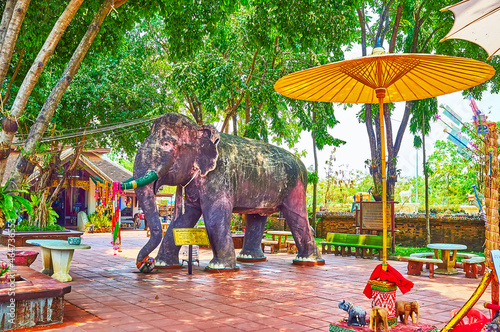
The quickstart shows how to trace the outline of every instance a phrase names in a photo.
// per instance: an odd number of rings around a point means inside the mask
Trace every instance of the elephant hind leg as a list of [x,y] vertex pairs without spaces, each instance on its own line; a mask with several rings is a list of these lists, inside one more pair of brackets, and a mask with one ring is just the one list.
[[264,258],[263,252],[261,248],[261,244],[266,224],[267,216],[263,216],[256,214],[246,214],[246,229],[244,239],[243,247],[238,256],[238,258],[249,259],[255,259]]
[[283,202],[281,210],[293,235],[298,252],[297,256],[295,260],[315,262],[322,261],[321,255],[316,244],[312,228],[310,227],[307,215],[306,198],[306,193],[304,185],[299,181]]

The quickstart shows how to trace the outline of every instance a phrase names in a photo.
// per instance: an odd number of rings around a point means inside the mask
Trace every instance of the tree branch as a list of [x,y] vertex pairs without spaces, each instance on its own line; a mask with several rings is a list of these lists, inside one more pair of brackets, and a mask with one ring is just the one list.
[[10,93],[12,85],[16,78],[21,64],[23,60],[23,56],[25,52],[25,48],[22,48],[19,57],[19,59],[14,72],[9,82],[8,87],[6,91],[5,97],[3,99],[3,104],[4,104],[8,101],[10,97]]
[[[71,0],[70,2],[55,24],[33,63],[28,73],[25,77],[17,94],[9,114],[9,118],[16,120],[20,118],[25,108],[33,89],[37,82],[48,60],[53,53],[58,42],[69,24],[79,8],[83,0]],[[10,148],[15,132],[11,132],[3,131],[3,134],[0,139],[0,145]],[[3,179],[7,158],[0,160],[0,180]],[[3,80],[0,76],[0,82]]]
[[23,148],[24,153],[19,155],[16,164],[11,175],[12,180],[8,185],[15,187],[19,185],[25,175],[21,173],[19,167],[24,156],[35,152],[37,142],[41,139],[61,99],[72,80],[78,71],[83,60],[87,52],[92,44],[95,37],[98,33],[102,23],[111,9],[113,4],[115,8],[123,4],[126,0],[117,1],[111,0],[105,0],[95,15],[86,33],[74,53],[62,75],[58,82],[45,102],[35,122],[31,127],[30,132]]
[[401,4],[397,6],[397,11],[394,25],[390,43],[389,48],[389,53],[394,53],[395,49],[395,44],[396,44],[398,29],[399,31],[400,22],[403,10],[403,5]]
[[361,40],[362,52],[362,56],[366,56],[367,51],[366,42],[366,23],[364,13],[364,2],[363,2],[361,10],[358,6],[356,9],[358,16],[360,24],[361,30]]
[[427,39],[425,41],[422,47],[419,52],[424,52],[424,51],[427,45],[430,41],[434,35],[438,31],[444,27],[444,25],[441,26],[437,28],[433,31],[431,33]]
[[0,85],[2,84],[6,77],[13,53],[18,36],[19,32],[27,10],[31,0],[17,0],[3,40],[2,46],[0,50]]
[[399,127],[395,142],[394,143],[394,155],[398,155],[399,151],[402,141],[409,119],[413,103],[412,101],[407,101],[405,105],[405,109],[401,123]]
[[0,51],[2,48],[3,44],[7,30],[11,20],[15,6],[16,6],[17,0],[7,0],[7,1],[5,5],[4,12],[2,17],[2,21],[0,23]]
[[[375,39],[380,38],[382,34],[383,25],[387,15],[390,7],[393,1],[394,0],[390,0],[384,7],[382,13],[380,17],[379,23]],[[380,39],[381,43],[383,42],[383,39]]]

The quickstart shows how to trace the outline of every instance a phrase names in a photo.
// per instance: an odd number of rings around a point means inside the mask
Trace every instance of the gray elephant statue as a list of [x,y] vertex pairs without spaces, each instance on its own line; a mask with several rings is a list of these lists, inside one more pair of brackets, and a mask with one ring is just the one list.
[[[178,255],[180,247],[174,244],[173,228],[193,228],[202,214],[213,253],[213,258],[206,269],[225,270],[238,270],[231,233],[230,222],[232,213],[246,214],[246,231],[240,257],[257,259],[265,257],[261,247],[267,216],[278,211],[282,211],[294,238],[298,253],[293,263],[325,264],[318,250],[307,216],[306,200],[307,172],[302,162],[294,155],[280,148],[256,140],[220,133],[211,125],[199,125],[185,116],[175,113],[169,113],[155,120],[151,132],[137,152],[134,167],[134,181],[122,183],[122,189],[133,187],[150,229],[151,237],[138,254],[137,265],[144,273],[152,270],[153,264],[157,267],[172,267],[180,265]],[[177,186],[174,217],[162,241],[162,232],[155,196],[162,185]],[[154,260],[148,256],[161,243],[157,256]]]

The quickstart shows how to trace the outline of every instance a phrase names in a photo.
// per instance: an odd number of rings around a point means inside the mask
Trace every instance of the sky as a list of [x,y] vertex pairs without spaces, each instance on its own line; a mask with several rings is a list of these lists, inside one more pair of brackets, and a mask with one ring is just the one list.
[[[328,131],[335,137],[343,140],[347,143],[338,147],[335,153],[336,160],[334,164],[341,168],[358,169],[368,174],[364,161],[370,158],[369,140],[364,123],[358,123],[356,115],[360,109],[360,105],[344,110],[343,105],[335,104],[335,116],[340,123]],[[413,137],[407,126],[399,153],[398,166],[401,170],[401,177],[414,177],[417,173],[417,151],[413,146]],[[469,101],[462,96],[461,92],[455,93],[438,97],[438,105],[445,104],[462,117],[462,121],[471,123],[473,113],[469,105]],[[500,104],[500,96],[488,94],[483,95],[482,100],[476,100],[479,109],[487,115],[489,121],[500,121],[500,112],[499,107],[494,107],[494,103]],[[448,134],[443,132],[443,128],[438,122],[431,122],[431,132],[426,138],[426,155],[430,155],[434,150],[434,143],[438,140],[445,140]],[[307,156],[301,159],[307,168],[314,165],[314,160],[310,133],[305,133],[295,148],[300,151],[307,150]],[[325,147],[322,151],[318,151],[319,178],[324,178],[326,174],[326,163],[329,159],[332,147]],[[397,109],[392,116],[393,133],[394,139],[403,115],[405,102],[395,103]],[[418,174],[422,177],[422,152],[419,148],[418,155]]]

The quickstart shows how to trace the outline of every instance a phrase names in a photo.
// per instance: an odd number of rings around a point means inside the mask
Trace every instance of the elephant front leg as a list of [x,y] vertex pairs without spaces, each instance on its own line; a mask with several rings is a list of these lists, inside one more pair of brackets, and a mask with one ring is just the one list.
[[176,266],[180,265],[179,260],[179,254],[180,246],[175,245],[173,233],[173,229],[178,228],[192,228],[195,226],[201,215],[200,209],[186,204],[185,209],[185,213],[181,215],[176,219],[171,222],[164,237],[155,260],[155,266],[159,267],[172,266]]
[[262,216],[255,214],[247,214],[246,217],[246,228],[244,240],[243,247],[239,254],[237,258],[238,261],[246,262],[253,261],[266,261],[266,257],[265,257],[261,247],[262,238],[264,233],[267,216]]
[[236,260],[233,242],[230,229],[230,222],[232,211],[232,207],[228,202],[228,200],[219,198],[217,201],[202,205],[204,219],[207,232],[214,256],[206,268],[207,271],[235,270],[239,269],[236,265]]

